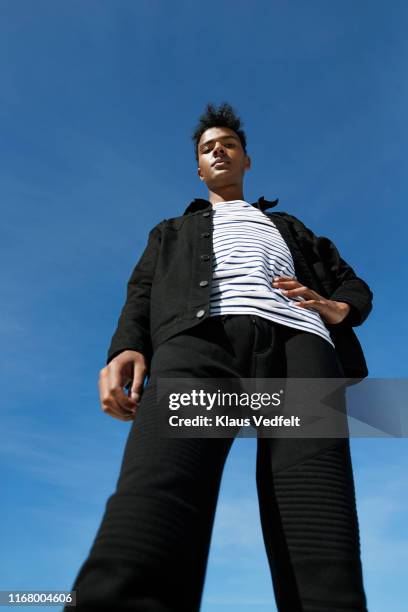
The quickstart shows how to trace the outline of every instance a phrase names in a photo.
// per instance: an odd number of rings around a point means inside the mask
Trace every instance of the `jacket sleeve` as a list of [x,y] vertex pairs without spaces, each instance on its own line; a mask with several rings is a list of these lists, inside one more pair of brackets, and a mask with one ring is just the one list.
[[367,283],[356,275],[353,269],[340,255],[339,251],[331,240],[327,237],[314,235],[315,247],[319,255],[325,271],[334,290],[329,297],[332,300],[344,302],[350,305],[350,310],[347,316],[341,323],[356,326],[360,325],[365,321],[372,309],[372,304],[373,294]]
[[341,256],[334,243],[328,238],[324,236],[318,236],[294,215],[287,215],[292,222],[300,244],[307,259],[326,294],[325,297],[337,301],[348,303],[350,307],[350,311],[340,325],[356,326],[360,325],[365,321],[372,309],[373,294],[367,283],[356,275],[355,271]]
[[119,317],[116,329],[112,338],[107,357],[107,364],[121,352],[127,349],[141,352],[149,362],[153,353],[150,332],[150,293],[161,243],[161,222],[150,231],[147,244],[127,283],[127,297]]

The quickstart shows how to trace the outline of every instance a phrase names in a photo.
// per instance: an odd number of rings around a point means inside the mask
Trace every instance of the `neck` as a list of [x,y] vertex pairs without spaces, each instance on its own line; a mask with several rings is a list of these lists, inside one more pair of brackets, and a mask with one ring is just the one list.
[[242,186],[239,187],[235,185],[229,185],[218,188],[215,190],[209,190],[208,195],[208,201],[213,205],[218,202],[228,201],[235,200],[245,200]]

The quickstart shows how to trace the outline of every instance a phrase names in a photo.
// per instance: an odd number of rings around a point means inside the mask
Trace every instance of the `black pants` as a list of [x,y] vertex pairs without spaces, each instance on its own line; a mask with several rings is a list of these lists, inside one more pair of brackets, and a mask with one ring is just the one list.
[[[181,333],[159,346],[152,358],[150,377],[128,437],[116,490],[108,499],[104,516],[88,556],[78,573],[72,589],[77,591],[77,606],[80,610],[103,609],[143,612],[197,612],[200,607],[213,524],[223,467],[233,438],[166,438],[158,435],[158,404],[154,401],[158,377],[204,378],[341,377],[343,373],[333,347],[317,335],[276,324],[252,315],[226,315],[209,318],[194,328]],[[361,567],[359,533],[349,439],[259,438],[257,452],[257,483],[262,530],[278,609],[282,612],[367,611]]]

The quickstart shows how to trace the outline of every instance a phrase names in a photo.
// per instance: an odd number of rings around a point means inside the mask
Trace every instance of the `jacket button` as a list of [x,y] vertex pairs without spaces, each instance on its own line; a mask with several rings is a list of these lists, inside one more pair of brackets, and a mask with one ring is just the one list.
[[210,256],[206,254],[203,255],[201,255],[200,258],[202,261],[208,261],[210,258]]
[[207,217],[210,216],[210,212],[207,211],[203,213],[202,214],[203,217]]
[[205,287],[210,283],[206,280],[202,280],[204,281],[200,281],[199,285],[202,287]]
[[201,310],[197,311],[196,316],[197,318],[201,318],[205,313],[205,310],[203,309],[199,309]]
[[210,236],[209,232],[203,232],[200,237],[205,238]]

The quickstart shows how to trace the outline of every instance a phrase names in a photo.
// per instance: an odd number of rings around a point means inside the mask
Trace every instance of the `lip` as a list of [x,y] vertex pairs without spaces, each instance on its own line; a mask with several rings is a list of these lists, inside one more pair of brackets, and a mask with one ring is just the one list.
[[218,165],[227,164],[230,162],[227,160],[218,160],[216,161],[212,164],[214,167]]

